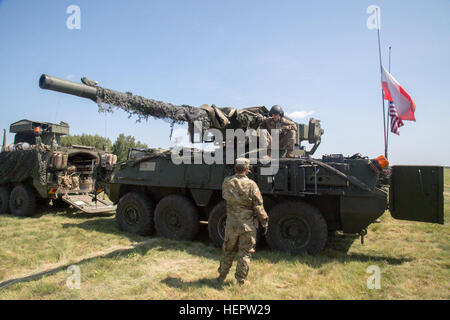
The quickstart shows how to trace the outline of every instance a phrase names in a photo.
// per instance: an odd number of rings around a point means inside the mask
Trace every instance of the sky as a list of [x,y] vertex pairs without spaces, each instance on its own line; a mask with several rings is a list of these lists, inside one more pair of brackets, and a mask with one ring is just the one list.
[[[299,122],[307,123],[310,117],[319,119],[324,130],[322,142],[314,157],[326,154],[362,155],[374,158],[384,153],[383,120],[377,35],[376,30],[369,30],[366,23],[370,16],[366,9],[371,5],[379,5],[381,14],[381,45],[383,64],[388,66],[388,49],[391,45],[391,72],[416,102],[416,122],[407,121],[400,129],[400,136],[389,134],[389,160],[391,164],[450,165],[450,143],[448,126],[450,115],[450,0],[418,1],[296,1],[234,1],[202,0],[184,1],[158,0],[146,1],[66,0],[42,1],[0,0],[0,128],[9,130],[10,123],[23,119],[70,124],[71,134],[100,134],[114,141],[120,133],[130,135],[152,147],[171,148],[170,125],[166,121],[153,119],[139,123],[120,109],[111,114],[99,113],[93,101],[38,88],[38,80],[42,73],[78,82],[82,76],[98,81],[101,86],[171,103],[198,106],[205,104],[238,108],[261,105],[280,105]],[[80,8],[80,28],[69,28],[74,22],[71,4]],[[12,143],[13,135],[7,134],[7,141]]]

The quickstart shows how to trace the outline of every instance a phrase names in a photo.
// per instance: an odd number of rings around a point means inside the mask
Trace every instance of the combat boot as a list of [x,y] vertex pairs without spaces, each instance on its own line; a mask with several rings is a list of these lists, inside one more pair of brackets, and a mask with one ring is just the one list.
[[219,284],[223,284],[226,278],[226,275],[218,275],[220,276],[216,278],[216,279]]
[[242,279],[244,280],[238,280],[238,285],[241,287],[245,286],[249,286],[250,285],[250,281],[248,280]]

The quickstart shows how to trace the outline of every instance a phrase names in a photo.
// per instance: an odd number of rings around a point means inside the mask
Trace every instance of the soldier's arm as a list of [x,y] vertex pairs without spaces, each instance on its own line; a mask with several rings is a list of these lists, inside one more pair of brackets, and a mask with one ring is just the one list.
[[292,130],[297,131],[297,127],[295,123],[294,122],[284,118],[283,121],[284,122],[282,128],[282,130]]
[[253,183],[252,186],[251,191],[253,210],[262,226],[262,227],[266,229],[268,225],[268,216],[264,208],[263,203],[263,199],[259,189],[256,183]]
[[222,198],[227,201],[228,201],[230,197],[229,196],[229,187],[228,178],[225,178],[225,179],[222,185]]

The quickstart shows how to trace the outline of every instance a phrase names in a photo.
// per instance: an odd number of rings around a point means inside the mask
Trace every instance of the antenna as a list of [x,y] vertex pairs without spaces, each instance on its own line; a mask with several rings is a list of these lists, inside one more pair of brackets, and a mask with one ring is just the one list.
[[[382,63],[381,50],[380,29],[380,14],[378,6],[376,9],[377,17],[377,32],[378,38],[379,58],[380,70],[380,74],[382,74]],[[383,117],[384,138],[385,148],[385,157],[388,158],[387,153],[387,145],[386,124],[386,114],[384,98],[384,92],[382,88],[381,93],[382,91],[382,97]]]
[[3,142],[1,151],[3,151],[1,152],[5,151],[6,143],[6,129],[4,129],[3,132]]
[[[387,121],[386,139],[386,154],[385,156],[387,160],[388,158],[388,154],[389,136],[389,129],[390,127],[388,121],[389,123],[389,109],[390,109],[389,107],[387,112],[388,114],[386,121]],[[388,68],[388,72],[391,73],[391,46],[389,46],[389,55]]]

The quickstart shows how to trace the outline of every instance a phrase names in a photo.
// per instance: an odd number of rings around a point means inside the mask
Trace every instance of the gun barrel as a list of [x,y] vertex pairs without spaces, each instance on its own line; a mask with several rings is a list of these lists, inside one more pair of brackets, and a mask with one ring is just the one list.
[[44,74],[42,74],[39,80],[39,84],[40,88],[45,89],[51,90],[73,95],[90,99],[96,102],[97,98],[97,87],[95,87],[62,79]]

